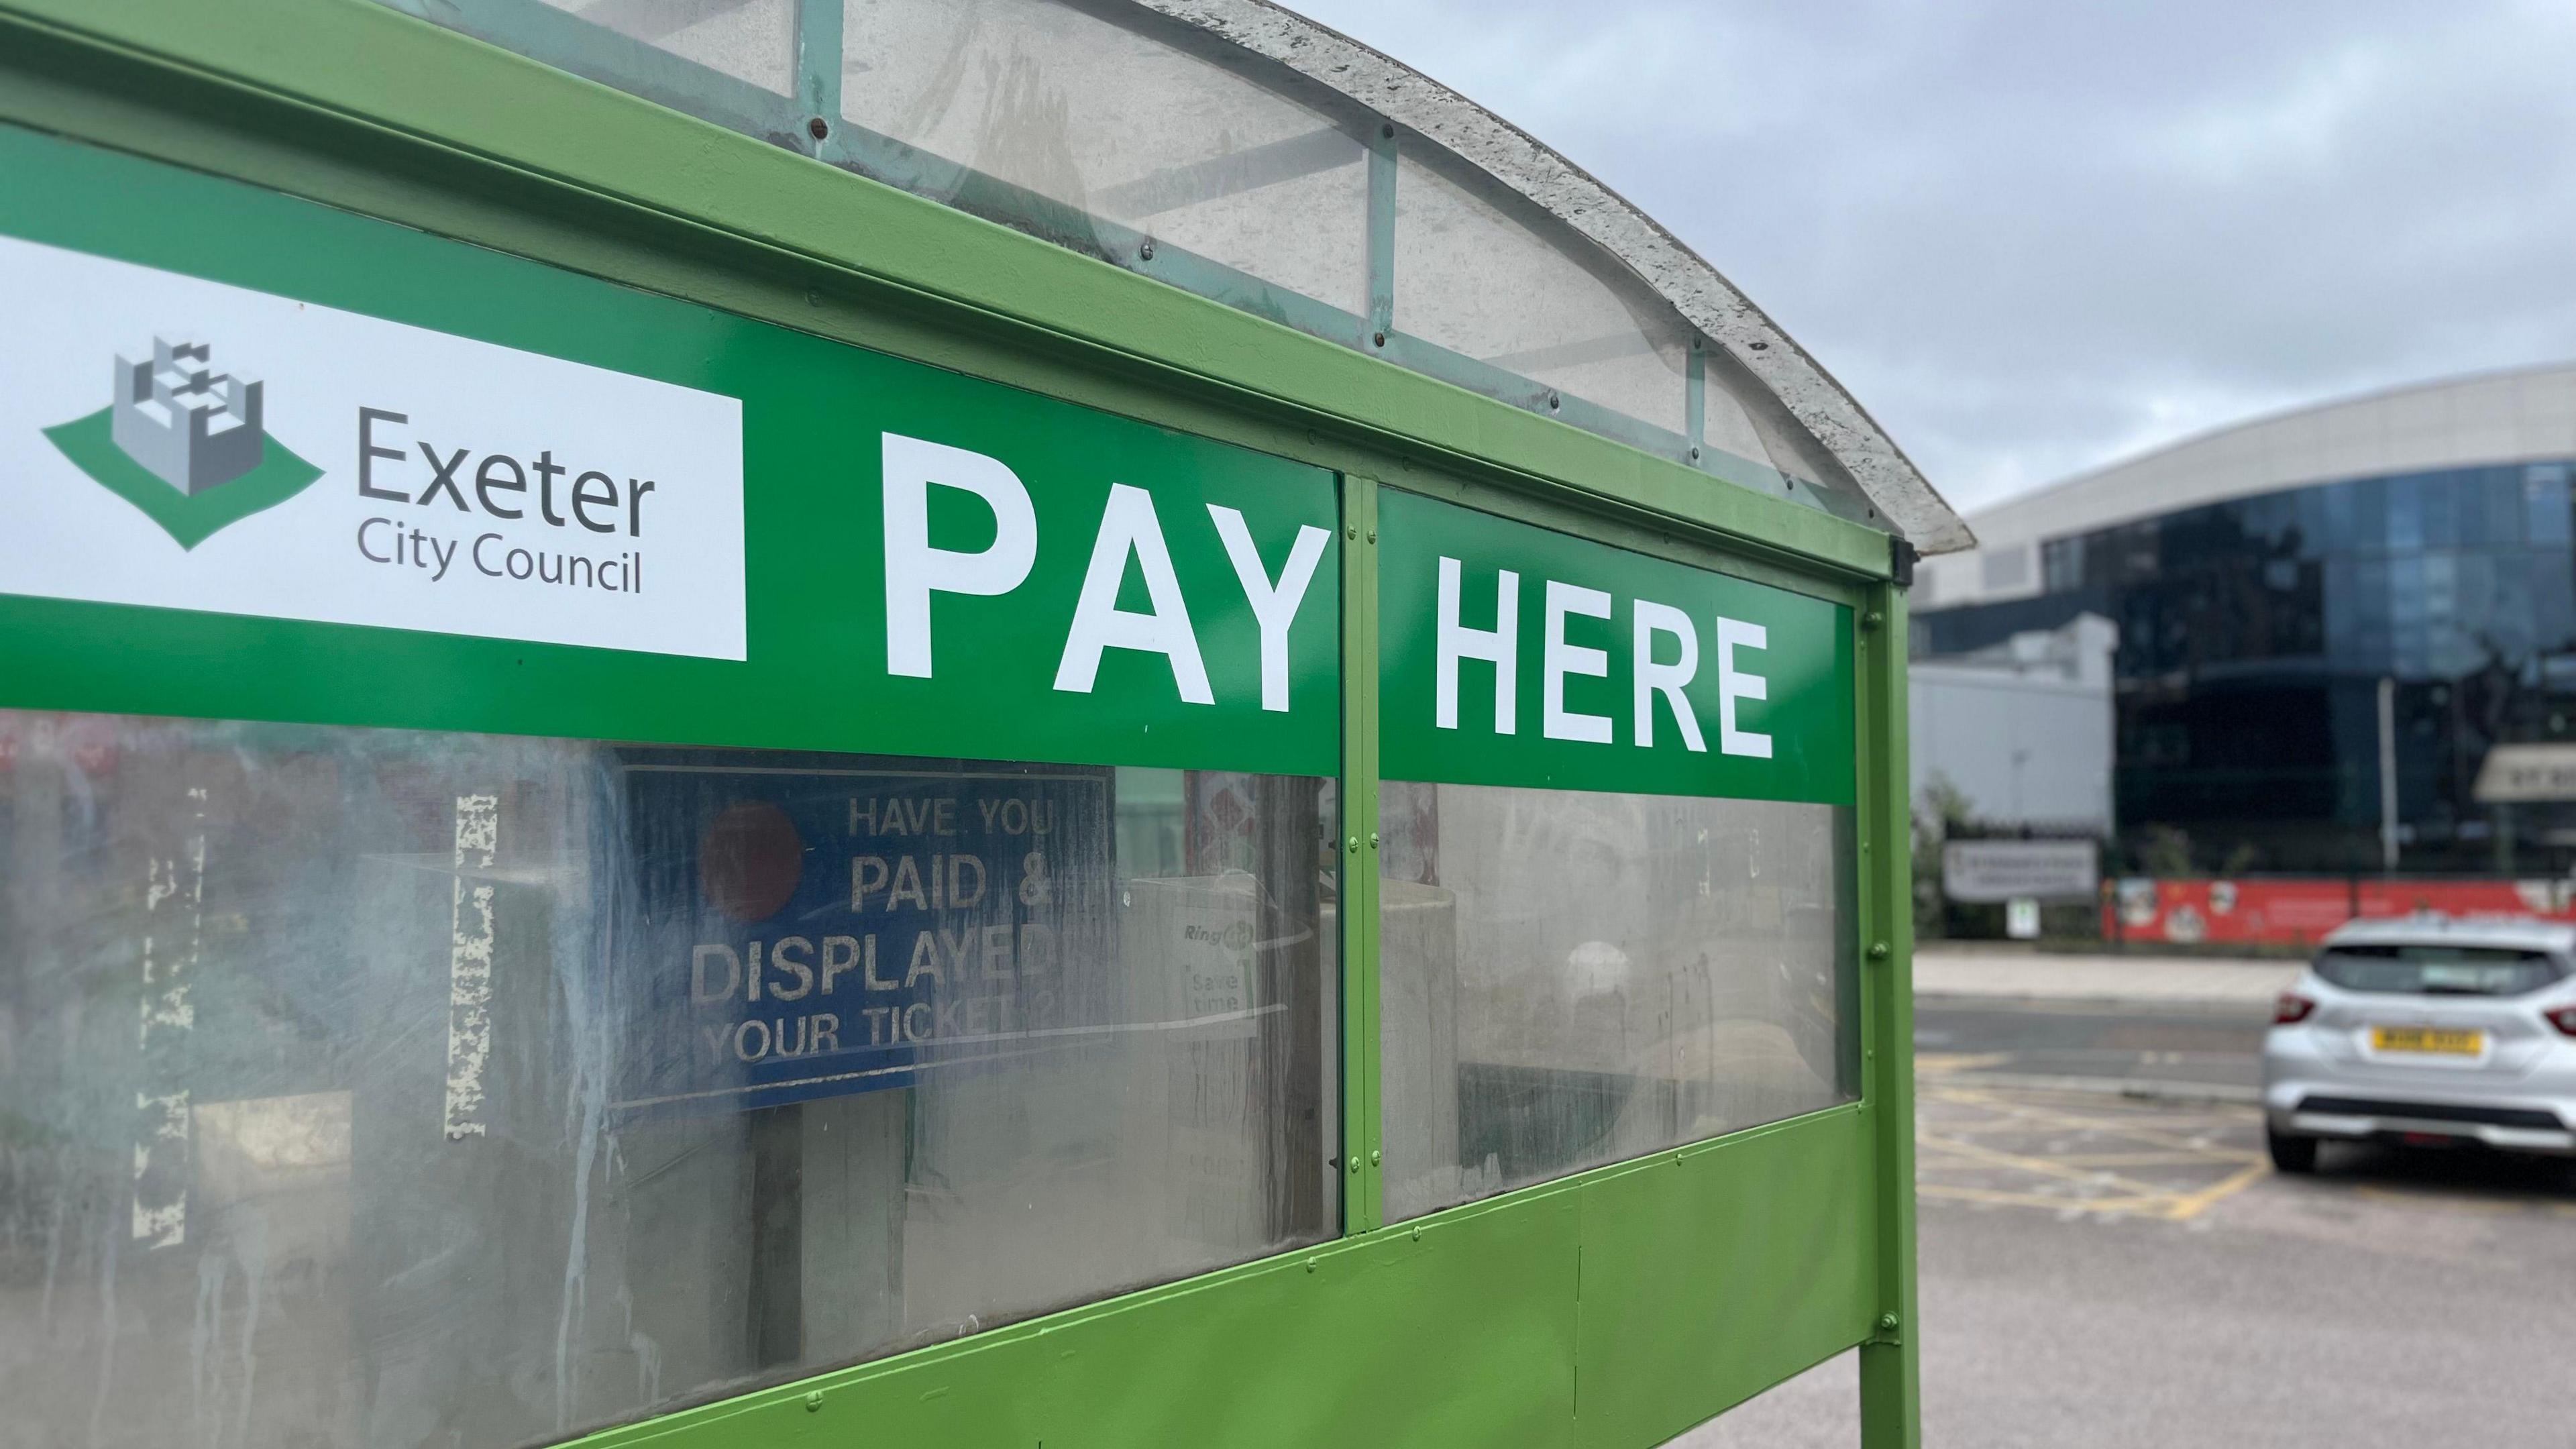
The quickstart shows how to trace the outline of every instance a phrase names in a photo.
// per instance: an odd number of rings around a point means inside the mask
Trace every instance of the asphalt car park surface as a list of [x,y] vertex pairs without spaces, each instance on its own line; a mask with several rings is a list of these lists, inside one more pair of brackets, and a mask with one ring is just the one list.
[[2248,1101],[2260,1084],[2260,1048],[2271,1014],[2269,1003],[2124,1003],[2091,1001],[2019,1001],[1928,996],[1917,1001],[1915,1037],[1919,1061],[1926,1067],[1953,1073],[2095,1078],[2243,1088]]
[[[2248,1100],[2262,1024],[2245,1006],[1986,1001],[1919,1004],[1918,1182],[1925,1443],[1938,1446],[2311,1445],[2371,1449],[2457,1444],[2576,1445],[2565,1385],[2576,1358],[2576,1164],[2474,1152],[2329,1144],[2316,1177],[2274,1175],[2263,1154],[2260,1113]],[[1854,1366],[1847,1354],[1675,1441],[1683,1449],[1856,1445],[1858,1438]]]

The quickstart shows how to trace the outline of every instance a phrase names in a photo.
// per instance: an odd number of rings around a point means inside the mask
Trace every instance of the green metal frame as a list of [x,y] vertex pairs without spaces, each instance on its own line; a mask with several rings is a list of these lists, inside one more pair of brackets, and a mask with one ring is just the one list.
[[[0,0],[0,121],[160,159],[565,268],[1338,470],[1344,477],[1343,1237],[1330,1243],[595,1434],[585,1444],[705,1449],[754,1444],[1652,1444],[1857,1344],[1865,1445],[1887,1449],[1919,1442],[1914,1286],[1904,610],[1883,533],[1786,500],[1712,483],[1708,474],[1021,235],[360,0],[280,0],[219,8],[123,0]],[[1389,1226],[1381,1208],[1376,999],[1376,496],[1383,484],[1847,603],[1856,622],[1863,1092],[1860,1101]],[[0,638],[0,707],[66,708],[9,683],[21,644]]]

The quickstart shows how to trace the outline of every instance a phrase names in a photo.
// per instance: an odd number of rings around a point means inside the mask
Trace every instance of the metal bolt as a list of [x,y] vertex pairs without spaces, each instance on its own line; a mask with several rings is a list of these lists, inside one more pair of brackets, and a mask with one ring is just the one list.
[[1547,399],[1547,406],[1551,412],[1559,410],[1561,403],[1561,396],[1552,390]]
[[1411,1237],[1413,1241],[1419,1242],[1423,1235],[1423,1230],[1417,1226],[1411,1230]]
[[1748,344],[1750,350],[1760,351],[1767,350],[1769,343],[1764,340],[1755,340]]
[[822,141],[827,137],[829,130],[827,122],[822,117],[812,117],[807,124],[807,130],[810,136],[816,141]]
[[1890,945],[1882,940],[1871,944],[1868,949],[1868,956],[1874,960],[1883,960],[1888,958],[1890,954]]
[[1356,834],[1349,837],[1347,847],[1349,853],[1356,854],[1359,848],[1359,840]]
[[1349,1172],[1353,1175],[1357,1175],[1360,1171],[1360,1164],[1354,1154],[1349,1163]]
[[1699,460],[1701,456],[1701,448],[1694,446],[1689,449],[1688,455],[1690,460],[1695,462]]
[[1311,1257],[1305,1260],[1304,1266],[1307,1273],[1312,1274],[1318,1270],[1319,1264],[1319,1259]]
[[1900,1320],[1896,1314],[1891,1312],[1881,1314],[1877,1324],[1882,1331],[1893,1332],[1899,1327]]
[[1378,832],[1372,831],[1369,836],[1369,842],[1370,846],[1373,850],[1379,848],[1380,842],[1380,836]]
[[1351,527],[1346,529],[1346,537],[1353,540],[1357,539],[1357,531],[1356,527]]
[[1384,123],[1381,128],[1381,136],[1385,139],[1394,139],[1395,129],[1391,123]]
[[1372,1166],[1379,1165],[1382,1157],[1381,1150],[1377,1149],[1372,1149],[1370,1155],[1370,1162]]
[[807,1393],[804,1397],[804,1406],[808,1412],[819,1412],[823,1406],[824,1397],[821,1391],[815,1390]]
[[1879,610],[1868,610],[1863,613],[1860,621],[1864,629],[1874,629],[1880,626],[1884,621],[1884,615]]
[[1376,530],[1372,528],[1368,534],[1367,541],[1373,545],[1377,540],[1377,534]]

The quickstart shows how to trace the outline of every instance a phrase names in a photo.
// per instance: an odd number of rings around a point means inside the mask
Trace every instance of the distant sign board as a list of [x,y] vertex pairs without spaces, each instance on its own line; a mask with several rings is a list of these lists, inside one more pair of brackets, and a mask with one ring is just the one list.
[[2014,900],[2091,899],[2099,888],[2097,845],[2089,840],[1979,840],[1946,842],[1943,853],[1944,893],[1952,900],[1967,903],[1988,903]]
[[2482,805],[2533,802],[2560,802],[2576,800],[2576,744],[2507,744],[2494,746],[2486,756],[2473,787],[2474,800]]

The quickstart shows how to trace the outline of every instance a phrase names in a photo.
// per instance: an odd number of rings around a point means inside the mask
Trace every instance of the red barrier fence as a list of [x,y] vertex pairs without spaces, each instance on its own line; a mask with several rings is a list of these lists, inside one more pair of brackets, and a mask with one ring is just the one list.
[[2391,917],[2426,912],[2445,915],[2510,914],[2576,922],[2576,905],[2567,879],[2264,878],[2260,879],[2124,878],[2104,905],[2103,932],[2105,940],[2188,944],[2306,945],[2340,925],[2357,917]]

